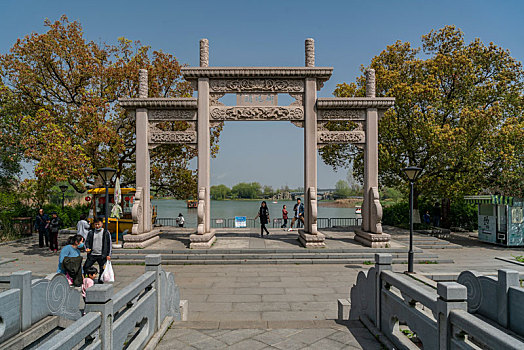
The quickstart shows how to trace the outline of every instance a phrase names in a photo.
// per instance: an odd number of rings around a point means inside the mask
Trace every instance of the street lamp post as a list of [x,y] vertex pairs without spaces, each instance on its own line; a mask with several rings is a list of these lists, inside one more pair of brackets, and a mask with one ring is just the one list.
[[65,192],[67,191],[68,187],[67,185],[60,185],[59,187],[62,192],[62,211],[64,208]]
[[108,228],[109,206],[108,189],[112,179],[116,172],[116,169],[106,167],[98,170],[98,172],[104,182],[105,188],[105,224],[104,228],[106,232]]
[[414,200],[413,193],[414,183],[420,174],[422,170],[421,168],[413,166],[409,166],[409,167],[402,169],[408,178],[410,182],[410,198],[409,202],[410,212],[410,235],[408,257],[408,272],[413,273],[414,252],[413,251],[413,204]]

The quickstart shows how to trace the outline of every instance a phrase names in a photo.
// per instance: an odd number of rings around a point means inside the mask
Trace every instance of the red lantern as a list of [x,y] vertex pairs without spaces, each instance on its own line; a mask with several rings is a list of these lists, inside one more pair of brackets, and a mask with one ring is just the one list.
[[91,197],[90,196],[86,196],[85,199],[88,203],[89,202],[91,201]]
[[126,200],[124,201],[129,201],[130,198],[128,197],[123,198]]

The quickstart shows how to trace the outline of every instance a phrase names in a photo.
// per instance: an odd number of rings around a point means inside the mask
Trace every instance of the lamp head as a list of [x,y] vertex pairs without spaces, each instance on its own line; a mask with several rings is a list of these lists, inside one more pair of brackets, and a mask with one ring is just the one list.
[[415,181],[419,176],[422,171],[422,169],[418,167],[414,166],[409,166],[409,167],[402,169],[408,178],[411,182]]
[[110,182],[113,177],[116,173],[116,169],[107,167],[106,167],[98,170],[98,172],[104,182],[105,183],[106,183]]
[[68,186],[66,185],[60,185],[59,187],[62,192],[65,193],[68,188]]

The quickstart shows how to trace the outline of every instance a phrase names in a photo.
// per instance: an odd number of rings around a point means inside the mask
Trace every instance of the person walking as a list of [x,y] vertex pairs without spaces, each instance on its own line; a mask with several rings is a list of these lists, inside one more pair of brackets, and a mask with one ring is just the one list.
[[[302,222],[303,225],[304,223],[304,207],[302,203],[300,198],[297,198],[297,203],[295,204],[293,209],[295,214],[291,222],[290,227],[288,231],[292,231],[294,223],[298,220]],[[297,229],[298,227],[298,222],[297,224]]]
[[261,237],[263,237],[264,230],[266,233],[266,235],[269,235],[269,231],[267,229],[265,225],[270,221],[269,210],[265,201],[262,201],[259,211],[256,217],[255,216],[255,220],[259,217],[260,217],[261,231]]
[[88,232],[85,247],[86,245],[87,258],[84,267],[84,271],[88,271],[89,268],[94,265],[95,262],[98,263],[100,272],[98,279],[99,283],[102,283],[101,278],[106,262],[111,260],[111,236],[109,231],[103,229],[103,219],[99,217],[95,219],[94,228]]
[[47,214],[44,213],[44,209],[40,208],[37,215],[35,219],[35,228],[38,232],[39,236],[39,247],[42,248],[44,247],[44,239],[45,241],[45,246],[49,248],[49,231],[48,233],[49,224],[50,220]]
[[176,219],[176,223],[177,223],[179,227],[184,227],[185,220],[182,214],[183,213],[179,213],[179,215]]
[[49,224],[50,247],[50,251],[57,252],[58,250],[58,235],[61,225],[61,220],[58,216],[56,212],[52,212],[51,214],[51,218]]
[[288,212],[286,208],[286,205],[283,205],[282,214],[283,223],[280,227],[285,229],[287,226],[288,216]]
[[90,225],[87,221],[87,215],[85,214],[81,214],[80,219],[77,223],[77,234],[80,235],[86,239],[88,231],[90,230]]

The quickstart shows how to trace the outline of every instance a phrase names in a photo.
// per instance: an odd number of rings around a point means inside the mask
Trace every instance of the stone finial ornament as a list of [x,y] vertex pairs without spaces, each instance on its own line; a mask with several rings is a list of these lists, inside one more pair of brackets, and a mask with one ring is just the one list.
[[366,97],[376,97],[375,94],[375,70],[370,68],[369,67],[366,71]]
[[145,69],[140,69],[139,72],[139,98],[147,98],[148,96],[148,71]]
[[208,39],[201,39],[200,42],[200,67],[209,67],[209,43]]
[[305,66],[308,67],[314,67],[315,65],[315,52],[314,39],[308,37],[305,41]]

